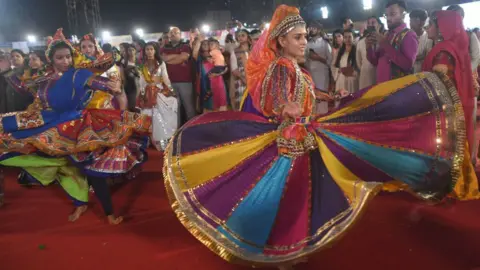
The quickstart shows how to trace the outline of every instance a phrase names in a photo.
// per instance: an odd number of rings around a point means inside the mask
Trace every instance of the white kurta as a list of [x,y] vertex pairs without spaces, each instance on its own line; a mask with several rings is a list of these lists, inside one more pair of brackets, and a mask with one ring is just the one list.
[[326,40],[321,37],[315,39],[308,42],[306,52],[308,56],[310,50],[312,50],[318,55],[327,60],[327,65],[319,61],[313,60],[307,57],[306,67],[312,77],[316,88],[327,92],[330,81],[329,68],[332,61],[332,49],[330,45]]
[[469,43],[470,41],[469,48],[471,61],[472,67],[472,71],[475,71],[479,65],[480,63],[480,44],[478,39],[475,33],[473,31],[470,35]]
[[[152,141],[157,150],[161,151],[165,149],[170,138],[171,138],[178,127],[177,115],[178,105],[177,97],[171,96],[168,97],[159,92],[157,95],[157,99],[155,107],[151,108],[142,109],[142,113],[148,115],[152,116]],[[164,90],[164,85],[172,89],[165,63],[164,61],[152,76],[161,77],[164,84],[159,84],[156,85],[159,89]],[[139,83],[142,92],[148,84],[142,74]]]
[[376,84],[376,67],[370,63],[367,57],[366,42],[366,38],[362,38],[357,44],[356,57],[356,61],[357,65],[360,69],[359,82],[359,89],[363,89]]
[[414,72],[417,73],[422,71],[423,62],[425,58],[432,48],[433,46],[433,41],[428,38],[428,34],[425,30],[422,35],[417,37],[419,42],[417,55],[416,60],[414,64]]
[[[339,70],[338,73],[336,81],[336,91],[344,89],[350,93],[355,93],[359,88],[358,79],[358,75],[356,71],[355,71],[353,76],[349,77],[344,76]],[[348,59],[349,53],[345,52],[341,58],[339,68],[343,68],[348,66]]]

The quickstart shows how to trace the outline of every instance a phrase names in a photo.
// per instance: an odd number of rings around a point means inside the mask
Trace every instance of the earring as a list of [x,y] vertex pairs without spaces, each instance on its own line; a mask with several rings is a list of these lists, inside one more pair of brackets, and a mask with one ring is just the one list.
[[439,42],[441,42],[445,39],[443,37],[439,32],[439,34],[436,40],[437,44]]
[[436,40],[437,44],[438,42],[442,42],[444,39],[439,29],[438,31],[438,35]]

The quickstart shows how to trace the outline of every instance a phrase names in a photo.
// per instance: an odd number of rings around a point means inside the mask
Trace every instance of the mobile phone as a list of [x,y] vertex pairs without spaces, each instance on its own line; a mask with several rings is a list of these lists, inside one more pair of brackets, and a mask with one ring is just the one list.
[[367,29],[369,32],[376,32],[376,27],[374,26],[368,26]]

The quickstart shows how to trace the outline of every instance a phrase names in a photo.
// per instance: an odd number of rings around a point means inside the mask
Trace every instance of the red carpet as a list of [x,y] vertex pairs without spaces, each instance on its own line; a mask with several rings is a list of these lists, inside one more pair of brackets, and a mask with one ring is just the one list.
[[[230,265],[217,257],[190,235],[176,219],[169,207],[161,178],[161,162],[159,153],[152,153],[150,161],[146,164],[144,172],[136,180],[125,185],[114,193],[114,202],[117,210],[123,212],[127,218],[126,222],[118,226],[108,226],[102,218],[100,206],[92,198],[92,207],[77,223],[67,223],[67,217],[72,208],[62,191],[57,187],[35,189],[31,190],[19,187],[14,180],[15,171],[7,172],[6,204],[0,211],[0,270],[90,270],[111,270],[125,269],[148,270],[177,269],[214,270],[249,269],[243,267]],[[331,270],[369,269],[388,270],[444,270],[472,270],[480,267],[480,201],[433,207],[425,206],[406,194],[384,194],[376,198],[367,212],[354,229],[332,247],[309,259],[309,263],[295,267],[301,270],[320,269]]]

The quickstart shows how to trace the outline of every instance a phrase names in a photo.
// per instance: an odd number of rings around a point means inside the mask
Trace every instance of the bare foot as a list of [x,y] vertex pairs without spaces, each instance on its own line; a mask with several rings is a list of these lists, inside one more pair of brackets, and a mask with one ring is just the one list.
[[123,217],[115,217],[114,215],[110,215],[106,218],[108,218],[108,221],[110,225],[117,225],[121,223],[123,221]]
[[79,219],[81,215],[82,215],[87,211],[88,207],[87,205],[82,205],[84,206],[76,207],[74,212],[70,215],[68,219],[70,222],[74,222]]

